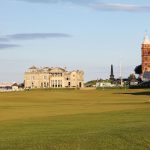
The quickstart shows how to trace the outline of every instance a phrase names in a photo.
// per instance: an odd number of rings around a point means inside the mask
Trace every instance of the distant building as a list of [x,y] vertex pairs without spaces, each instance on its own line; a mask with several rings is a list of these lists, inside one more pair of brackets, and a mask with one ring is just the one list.
[[0,83],[0,91],[18,91],[18,84],[16,83]]
[[147,72],[147,71],[143,73],[143,81],[150,81],[150,72]]
[[78,71],[67,71],[66,69],[60,68],[51,68],[47,67],[43,68],[37,68],[34,66],[33,66],[26,71],[24,76],[25,88],[80,88],[84,87],[84,72],[82,71],[76,70]]
[[99,87],[103,88],[102,87],[110,88],[115,87],[117,86],[114,84],[112,84],[108,82],[97,82],[96,85],[97,89]]
[[130,84],[130,88],[150,88],[150,40],[147,34],[144,38],[144,40],[142,44],[141,51],[142,65],[137,66],[135,69],[138,75],[139,74],[140,74],[139,78],[140,80],[133,82],[131,80]]
[[141,47],[142,51],[142,71],[143,81],[149,81],[150,79],[150,41],[148,35],[146,35],[142,44],[142,49]]

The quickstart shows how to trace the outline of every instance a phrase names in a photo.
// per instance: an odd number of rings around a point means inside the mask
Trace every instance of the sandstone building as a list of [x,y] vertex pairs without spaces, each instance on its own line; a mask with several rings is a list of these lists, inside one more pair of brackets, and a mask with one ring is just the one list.
[[70,72],[65,69],[61,68],[51,68],[47,67],[43,68],[37,68],[34,66],[33,66],[26,71],[24,76],[25,88],[80,88],[84,87],[84,72],[82,71],[76,70],[78,71],[72,71]]

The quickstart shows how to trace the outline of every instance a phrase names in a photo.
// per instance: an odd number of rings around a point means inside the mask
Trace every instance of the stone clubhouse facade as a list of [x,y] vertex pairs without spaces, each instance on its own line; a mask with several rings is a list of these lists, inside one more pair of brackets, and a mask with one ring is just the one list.
[[25,88],[33,88],[31,89],[38,88],[83,88],[84,86],[84,72],[82,71],[76,70],[78,71],[68,71],[65,69],[57,67],[55,68],[51,68],[47,67],[43,68],[38,68],[34,66],[30,68],[25,72],[24,79]]

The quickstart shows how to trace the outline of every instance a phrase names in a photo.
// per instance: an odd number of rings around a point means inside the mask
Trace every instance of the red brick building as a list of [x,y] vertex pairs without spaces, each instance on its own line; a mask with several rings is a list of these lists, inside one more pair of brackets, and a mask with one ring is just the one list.
[[142,44],[142,73],[144,74],[146,72],[150,72],[150,41],[148,36],[146,35]]

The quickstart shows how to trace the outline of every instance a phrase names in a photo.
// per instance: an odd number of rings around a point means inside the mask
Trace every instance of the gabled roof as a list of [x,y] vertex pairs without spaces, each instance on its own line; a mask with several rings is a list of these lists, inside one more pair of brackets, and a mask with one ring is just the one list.
[[56,71],[61,72],[65,72],[65,69],[58,67],[54,68],[50,68],[51,70],[49,71],[54,72]]
[[33,66],[28,69],[38,69],[34,66]]
[[51,69],[49,67],[45,67],[42,69]]
[[18,86],[17,83],[0,83],[0,87],[7,87]]

